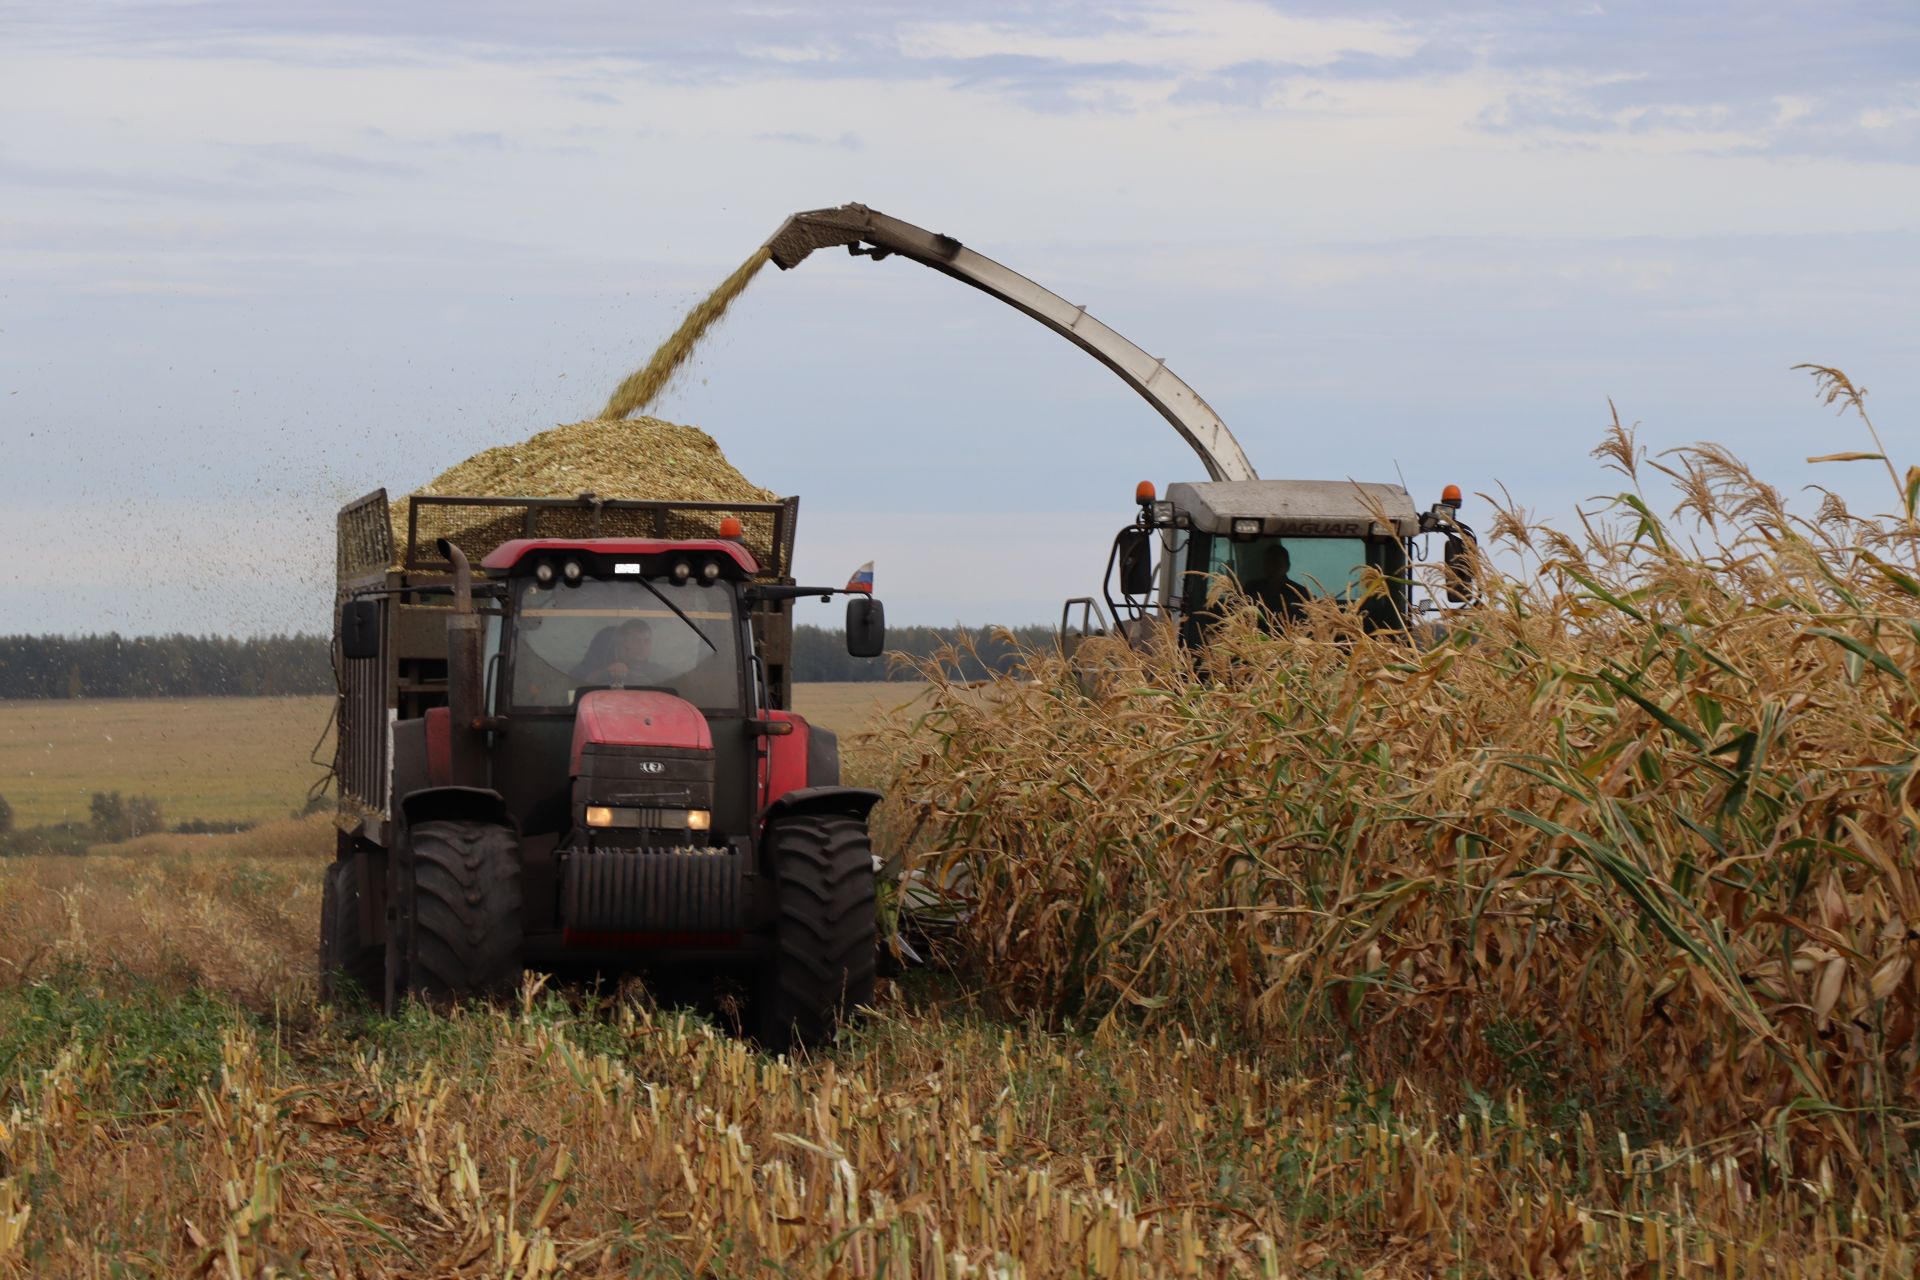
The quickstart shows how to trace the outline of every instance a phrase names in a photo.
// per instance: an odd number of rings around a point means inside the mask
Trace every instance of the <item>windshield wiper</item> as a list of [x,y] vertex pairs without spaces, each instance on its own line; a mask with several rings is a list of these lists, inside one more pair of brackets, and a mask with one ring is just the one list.
[[703,641],[709,649],[717,653],[717,647],[714,643],[697,624],[693,623],[686,613],[676,604],[656,588],[646,578],[642,577],[636,580],[661,602],[665,605]]

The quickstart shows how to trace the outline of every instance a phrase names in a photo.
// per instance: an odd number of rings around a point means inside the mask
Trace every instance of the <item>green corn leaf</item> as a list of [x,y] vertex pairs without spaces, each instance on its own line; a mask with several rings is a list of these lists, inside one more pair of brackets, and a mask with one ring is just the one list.
[[1709,961],[1708,953],[1697,941],[1689,936],[1662,910],[1655,899],[1646,873],[1629,860],[1589,837],[1550,820],[1521,810],[1502,809],[1503,815],[1551,835],[1566,837],[1582,849],[1591,863],[1634,901],[1643,919],[1675,945],[1703,964]]
[[[1860,559],[1874,568],[1885,577],[1899,590],[1911,597],[1920,598],[1920,581],[1884,561],[1870,551],[1862,549],[1858,553]],[[1908,511],[1910,516],[1914,514],[1913,491],[1909,488]],[[1911,477],[1920,467],[1909,472]]]
[[1635,541],[1643,534],[1647,535],[1656,547],[1664,551],[1670,548],[1666,537],[1664,525],[1655,514],[1637,494],[1620,494],[1618,500],[1636,512],[1641,518],[1635,536]]
[[1646,622],[1645,615],[1621,596],[1607,590],[1592,577],[1565,561],[1556,561],[1554,565],[1589,591],[1596,598],[1601,600],[1638,621]]
[[1805,633],[1830,639],[1845,649],[1896,679],[1907,682],[1906,674],[1883,652],[1848,634],[1828,628],[1811,628]]
[[1632,701],[1646,711],[1670,731],[1700,751],[1707,751],[1707,743],[1698,733],[1668,712],[1632,688],[1629,684],[1608,672],[1600,672],[1600,678],[1607,682],[1618,694]]

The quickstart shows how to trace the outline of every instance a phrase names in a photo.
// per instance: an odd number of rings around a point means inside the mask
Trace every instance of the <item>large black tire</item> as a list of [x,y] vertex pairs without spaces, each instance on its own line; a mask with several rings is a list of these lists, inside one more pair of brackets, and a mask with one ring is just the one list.
[[770,1052],[825,1044],[838,1024],[873,997],[877,955],[875,877],[865,821],[838,815],[797,815],[771,823],[767,836],[776,903],[772,950],[753,998],[751,1026],[755,1038]]
[[355,860],[337,860],[328,867],[324,877],[319,965],[321,998],[331,1001],[356,998],[381,999],[384,987],[385,952],[382,944],[362,945],[359,926],[364,890]]
[[518,837],[511,829],[494,823],[442,819],[413,826],[395,878],[399,905],[388,940],[385,1008],[396,1015],[410,998],[443,1008],[469,999],[510,995],[520,986],[524,965],[524,925]]

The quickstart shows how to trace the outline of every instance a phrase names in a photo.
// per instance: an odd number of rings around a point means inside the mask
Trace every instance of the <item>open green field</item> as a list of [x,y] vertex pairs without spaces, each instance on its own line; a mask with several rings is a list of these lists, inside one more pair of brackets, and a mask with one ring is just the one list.
[[[90,795],[101,790],[150,795],[159,800],[165,820],[249,821],[285,817],[302,806],[309,788],[325,769],[309,760],[328,723],[332,699],[321,697],[286,698],[115,699],[0,702],[0,792],[13,807],[15,824],[22,827],[86,821]],[[317,754],[323,760],[331,756],[329,742]]]
[[[22,827],[86,820],[91,793],[105,790],[158,798],[166,820],[255,821],[284,817],[303,806],[309,787],[324,773],[332,743],[325,739],[332,699],[326,697],[0,701],[0,794],[13,806],[15,823]],[[904,682],[798,685],[795,700],[800,714],[843,735],[858,733],[879,713],[910,701],[923,692],[925,686]]]

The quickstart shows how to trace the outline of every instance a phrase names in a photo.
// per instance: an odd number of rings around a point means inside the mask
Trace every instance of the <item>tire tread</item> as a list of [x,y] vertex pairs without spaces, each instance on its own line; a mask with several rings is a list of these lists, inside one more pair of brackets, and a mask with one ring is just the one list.
[[357,921],[363,887],[359,885],[354,862],[342,859],[328,865],[323,886],[319,964],[321,998],[336,1002],[357,990],[362,996],[378,999],[384,986],[385,948],[360,944]]
[[442,820],[417,824],[410,833],[412,907],[405,970],[405,992],[434,1004],[453,1004],[470,998],[509,995],[519,986],[524,968],[524,929],[518,839],[511,829],[496,824],[461,820]]
[[869,838],[865,821],[841,815],[802,814],[776,821],[767,832],[777,901],[773,953],[758,1002],[757,1037],[769,1050],[824,1044],[843,1020],[872,999],[877,965],[877,928],[875,886]]

